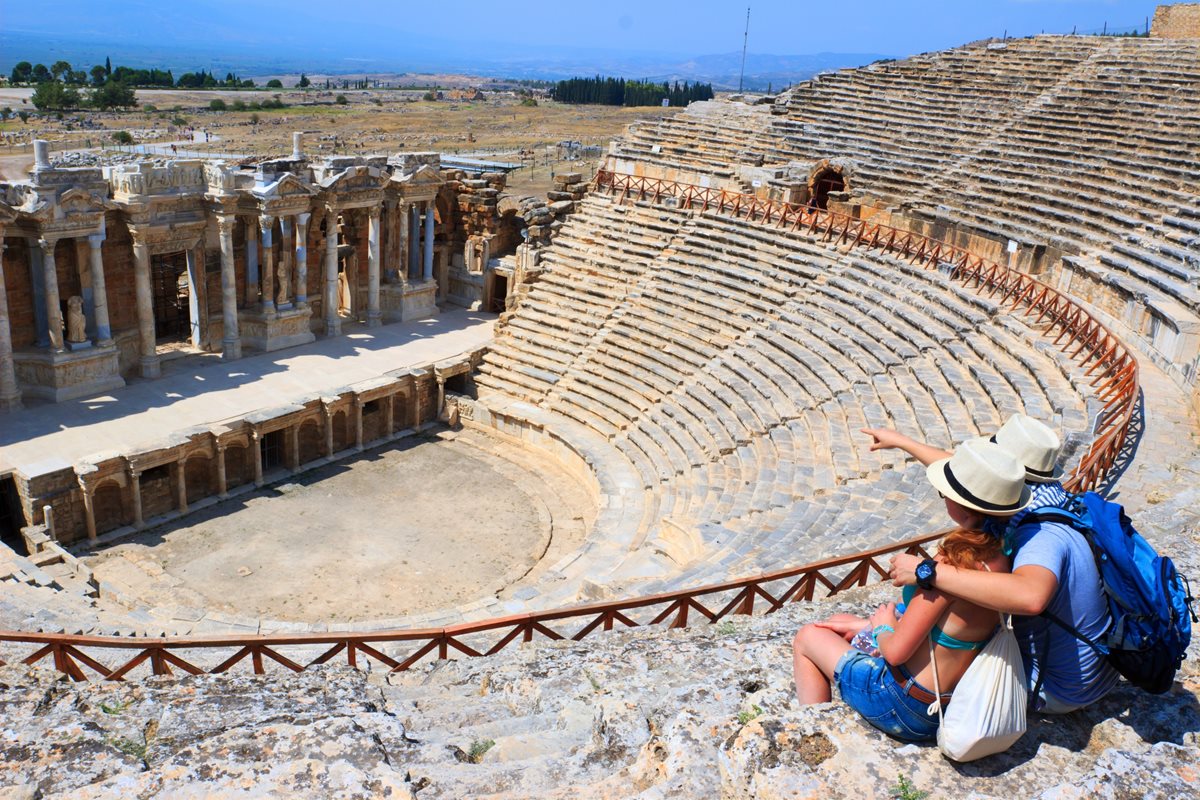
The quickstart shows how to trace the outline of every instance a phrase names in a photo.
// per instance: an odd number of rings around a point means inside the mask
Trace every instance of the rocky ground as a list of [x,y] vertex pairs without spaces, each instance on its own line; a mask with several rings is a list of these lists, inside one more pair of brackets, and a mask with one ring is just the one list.
[[[325,667],[299,675],[221,676],[73,685],[46,671],[0,670],[0,787],[0,797],[60,798],[277,796],[462,798],[801,798],[943,797],[966,798],[1179,798],[1200,796],[1200,644],[1195,644],[1173,690],[1155,697],[1123,685],[1097,706],[1066,717],[1033,717],[1027,735],[1008,753],[963,766],[947,762],[934,747],[899,744],[876,732],[840,703],[801,708],[794,699],[790,665],[790,637],[803,622],[838,610],[862,612],[895,593],[879,584],[814,606],[796,605],[773,615],[678,631],[635,631],[574,642],[531,645],[490,658],[430,663],[396,676]],[[1183,571],[1200,575],[1200,533],[1192,509],[1200,493],[1195,486],[1138,519],[1162,547],[1176,553]]]

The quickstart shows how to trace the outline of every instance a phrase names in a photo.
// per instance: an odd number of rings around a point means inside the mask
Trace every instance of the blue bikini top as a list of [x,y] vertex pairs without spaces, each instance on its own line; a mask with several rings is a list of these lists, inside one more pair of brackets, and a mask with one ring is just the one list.
[[[965,641],[947,634],[939,626],[934,626],[931,630],[931,637],[934,643],[948,649],[970,651],[981,650],[987,643],[991,637],[982,641]],[[902,594],[904,605],[906,606],[912,601],[918,587],[911,585],[903,586]]]

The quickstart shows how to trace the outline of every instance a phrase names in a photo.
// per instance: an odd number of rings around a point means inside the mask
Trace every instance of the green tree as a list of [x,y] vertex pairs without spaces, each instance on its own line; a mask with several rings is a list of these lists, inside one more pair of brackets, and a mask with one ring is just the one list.
[[112,75],[112,68],[110,58],[106,57],[104,68],[106,77]]
[[311,81],[309,79],[306,74],[302,73],[298,82],[297,85],[300,88],[307,88],[311,85]]
[[128,108],[138,105],[134,89],[119,81],[107,80],[104,85],[93,90],[90,97],[90,104],[97,109]]
[[101,86],[105,82],[107,75],[105,68],[101,65],[96,65],[91,68],[90,73],[92,81],[95,86]]
[[219,98],[215,98],[209,102],[209,110],[214,111],[223,111],[227,110],[227,105],[223,99]]
[[282,81],[278,79],[272,79],[267,82],[266,86],[267,88],[282,89],[283,87]]
[[12,108],[8,106],[4,106],[3,108],[0,108],[0,120],[4,120],[9,118],[9,117],[13,116],[13,112]]
[[127,131],[122,130],[113,132],[111,136],[112,140],[118,144],[126,145],[130,145],[134,143],[134,137]]
[[31,63],[27,61],[20,61],[13,68],[10,77],[10,82],[14,84],[22,84],[31,82],[33,68]]
[[58,60],[50,68],[50,72],[56,80],[63,80],[68,77],[72,70],[72,68],[70,64],[64,60]]
[[52,79],[52,75],[45,65],[40,63],[33,66],[31,78],[34,83],[40,83]]
[[72,69],[67,79],[69,83],[80,86],[86,84],[88,79],[88,74],[83,70],[76,70]]
[[338,94],[335,98],[335,103],[339,105],[344,105],[348,104],[348,100],[344,94]]
[[18,117],[21,119],[22,123],[27,123],[30,116],[30,114],[27,110],[21,109],[23,110],[18,111]]
[[35,108],[42,111],[76,108],[80,106],[80,96],[77,90],[60,82],[52,80],[47,80],[38,84],[30,99]]

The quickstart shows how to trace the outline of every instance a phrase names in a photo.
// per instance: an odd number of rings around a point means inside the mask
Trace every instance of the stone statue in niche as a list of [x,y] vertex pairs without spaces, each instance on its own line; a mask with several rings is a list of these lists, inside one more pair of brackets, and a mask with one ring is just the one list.
[[286,256],[279,259],[276,271],[276,283],[277,287],[276,298],[277,306],[284,306],[290,302],[290,266]]
[[68,299],[67,324],[67,343],[77,344],[87,341],[85,316],[83,310],[83,299],[79,296],[72,296]]

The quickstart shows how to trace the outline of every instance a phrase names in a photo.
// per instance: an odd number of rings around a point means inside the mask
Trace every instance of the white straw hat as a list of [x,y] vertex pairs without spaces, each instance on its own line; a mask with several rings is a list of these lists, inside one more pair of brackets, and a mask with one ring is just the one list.
[[1062,444],[1060,438],[1053,430],[1037,420],[1023,414],[1014,414],[991,439],[1026,467],[1026,481],[1041,483],[1057,481],[1062,478],[1064,471],[1057,463]]
[[948,458],[932,462],[927,469],[927,475],[932,485],[946,497],[965,507],[993,516],[1010,516],[1025,508],[1031,501],[1032,492],[1025,484],[1026,470],[1015,458],[987,439],[980,438],[965,442]]

